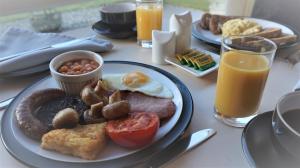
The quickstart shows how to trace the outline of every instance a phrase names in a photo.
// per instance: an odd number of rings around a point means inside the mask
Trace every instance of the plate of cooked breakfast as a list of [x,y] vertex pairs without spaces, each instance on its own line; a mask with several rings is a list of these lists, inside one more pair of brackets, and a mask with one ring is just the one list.
[[221,45],[222,37],[242,35],[252,35],[259,36],[267,38],[271,40],[277,44],[279,48],[289,47],[289,46],[293,45],[299,41],[299,34],[288,26],[278,23],[267,20],[255,18],[245,17],[232,16],[216,15],[208,13],[204,13],[201,18],[201,19],[194,22],[192,28],[192,33],[195,38],[199,39],[212,44]]
[[62,54],[51,61],[50,66],[51,75],[33,84],[20,93],[9,106],[3,115],[1,123],[1,135],[2,141],[9,153],[17,159],[30,167],[123,167],[132,166],[145,161],[167,147],[182,134],[190,122],[193,111],[192,97],[184,84],[171,74],[153,66],[133,62],[113,61],[105,62],[89,51],[89,57],[80,57],[80,52],[69,53],[72,57]]
[[175,57],[168,57],[164,60],[167,62],[190,73],[197,77],[201,77],[210,73],[218,69],[220,60],[220,55],[201,49],[190,49],[181,54],[176,54]]

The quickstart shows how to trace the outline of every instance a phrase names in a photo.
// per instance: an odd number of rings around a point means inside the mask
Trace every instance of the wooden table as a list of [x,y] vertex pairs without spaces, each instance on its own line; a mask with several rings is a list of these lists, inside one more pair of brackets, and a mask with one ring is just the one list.
[[[218,134],[208,141],[174,161],[166,166],[170,168],[177,167],[186,167],[190,168],[203,167],[249,167],[246,159],[243,154],[241,146],[241,137],[242,129],[230,127],[213,118],[213,109],[215,94],[215,88],[217,76],[217,71],[201,78],[198,78],[171,65],[154,65],[171,73],[184,82],[191,92],[194,102],[194,114],[190,125],[187,131],[192,132],[206,128],[214,128]],[[298,79],[299,71],[292,65],[280,59],[275,59],[266,86],[260,110],[262,112],[273,110],[279,98],[286,93],[292,90]],[[135,39],[127,40],[111,40],[114,45],[113,51],[108,53],[103,54],[104,60],[119,60],[134,61],[153,65],[151,62],[151,49],[145,49],[138,46]],[[47,75],[48,72],[43,73],[28,77],[13,79],[0,79],[0,101],[16,95],[25,87],[31,83]],[[1,166],[6,168],[17,167],[21,168],[26,167],[10,156],[1,142],[0,147],[0,160]],[[90,28],[85,28],[67,32],[64,32],[64,34],[76,37],[86,37],[94,34]],[[184,11],[184,8],[179,8],[167,6],[165,10],[165,20],[169,18],[171,13],[178,13]],[[212,50],[213,48],[193,38],[192,43],[193,47],[206,48]],[[198,11],[192,11],[194,20],[199,19],[202,12]],[[284,54],[285,50],[276,54]],[[167,24],[164,28],[167,30]]]

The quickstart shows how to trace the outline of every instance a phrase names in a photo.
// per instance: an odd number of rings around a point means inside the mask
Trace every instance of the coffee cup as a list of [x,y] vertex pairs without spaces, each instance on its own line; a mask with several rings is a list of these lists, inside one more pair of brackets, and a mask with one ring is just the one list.
[[108,4],[101,6],[100,11],[101,21],[106,24],[110,27],[112,31],[129,30],[133,28],[136,24],[136,5],[133,3],[127,2],[122,3]]
[[287,152],[296,157],[300,159],[300,91],[294,91],[296,92],[289,93],[285,95],[281,98],[280,99],[276,106],[272,119],[272,125],[274,133],[275,136],[279,143]]

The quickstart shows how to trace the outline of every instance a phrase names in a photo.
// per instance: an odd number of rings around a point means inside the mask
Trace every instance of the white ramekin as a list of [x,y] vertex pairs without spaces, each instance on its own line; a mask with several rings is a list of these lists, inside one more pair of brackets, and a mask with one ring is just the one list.
[[[50,71],[52,76],[57,82],[61,89],[65,91],[67,94],[72,95],[79,95],[84,86],[90,83],[92,83],[98,81],[102,76],[102,71],[103,61],[102,57],[98,54],[90,51],[80,50],[74,50],[76,51],[72,51],[61,54],[52,59],[49,65]],[[92,71],[87,73],[76,75],[69,75],[60,73],[57,71],[60,66],[64,63],[71,60],[75,60],[78,59],[90,59],[95,61],[99,63],[99,67]]]

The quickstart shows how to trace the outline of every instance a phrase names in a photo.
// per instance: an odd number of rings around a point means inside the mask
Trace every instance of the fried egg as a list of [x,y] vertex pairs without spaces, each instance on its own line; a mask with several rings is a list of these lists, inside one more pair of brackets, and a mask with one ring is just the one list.
[[102,78],[110,89],[127,90],[134,92],[137,91],[143,93],[147,95],[152,96],[163,98],[172,98],[173,96],[172,92],[166,87],[159,82],[155,80],[154,80],[145,74],[141,72],[130,72],[132,73],[122,74],[108,74],[103,76]]

